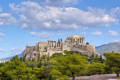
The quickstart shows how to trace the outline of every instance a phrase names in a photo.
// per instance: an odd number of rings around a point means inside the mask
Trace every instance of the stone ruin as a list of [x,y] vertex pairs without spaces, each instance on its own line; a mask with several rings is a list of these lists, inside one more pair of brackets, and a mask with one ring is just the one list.
[[76,51],[82,53],[84,55],[91,56],[93,55],[94,57],[99,56],[96,52],[95,48],[96,47],[91,45],[85,44],[84,43],[84,37],[78,36],[72,36],[67,38],[63,41],[65,42],[62,42],[62,39],[57,40],[59,41],[48,40],[48,42],[40,42],[36,43],[36,46],[26,46],[26,48],[23,52],[22,54],[22,58],[26,60],[26,61],[29,60],[33,60],[37,61],[37,60],[41,59],[42,56],[45,55],[48,57],[52,56],[54,53],[59,53],[57,54],[62,53],[63,53],[63,55],[65,50],[70,51]]

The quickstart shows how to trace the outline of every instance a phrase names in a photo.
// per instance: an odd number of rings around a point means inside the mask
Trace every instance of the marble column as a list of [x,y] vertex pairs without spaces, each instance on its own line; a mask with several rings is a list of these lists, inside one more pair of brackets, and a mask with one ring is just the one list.
[[81,37],[80,39],[80,45],[81,43]]
[[82,39],[82,45],[83,43],[83,37]]
[[50,41],[48,41],[48,45],[50,46]]
[[57,42],[55,42],[55,47],[57,47]]
[[52,48],[53,46],[53,40],[52,42]]

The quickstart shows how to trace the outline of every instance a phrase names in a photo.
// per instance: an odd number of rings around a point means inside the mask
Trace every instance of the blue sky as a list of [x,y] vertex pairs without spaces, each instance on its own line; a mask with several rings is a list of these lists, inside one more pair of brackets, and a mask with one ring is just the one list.
[[46,42],[48,40],[58,40],[58,38],[62,38],[64,39],[67,37],[74,35],[84,36],[85,38],[85,42],[89,42],[92,46],[93,45],[97,46],[120,40],[120,15],[120,0],[0,0],[0,58],[8,57],[14,55],[19,54],[25,49],[26,45],[31,46],[36,44],[36,42],[42,41]]

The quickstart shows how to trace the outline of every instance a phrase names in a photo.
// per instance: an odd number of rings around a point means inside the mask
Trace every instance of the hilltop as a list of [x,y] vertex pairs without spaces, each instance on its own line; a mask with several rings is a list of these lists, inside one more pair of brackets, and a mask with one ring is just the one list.
[[100,54],[107,52],[115,52],[120,53],[120,41],[117,41],[113,42],[106,44],[96,47],[96,51]]

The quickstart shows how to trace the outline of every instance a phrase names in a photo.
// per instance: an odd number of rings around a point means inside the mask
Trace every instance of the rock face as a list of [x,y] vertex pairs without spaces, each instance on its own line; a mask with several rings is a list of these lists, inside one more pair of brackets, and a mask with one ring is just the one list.
[[78,36],[73,36],[66,38],[64,42],[62,42],[62,39],[57,40],[59,41],[54,41],[50,40],[47,42],[40,42],[36,43],[36,46],[26,46],[26,48],[23,52],[22,54],[22,58],[25,60],[38,60],[42,57],[40,56],[46,55],[48,57],[52,56],[54,53],[64,53],[64,50],[71,51],[75,51],[80,52],[85,55],[92,56],[92,55],[96,56],[100,56],[96,53],[95,48],[95,46],[89,45],[85,45],[84,42],[84,37]]

